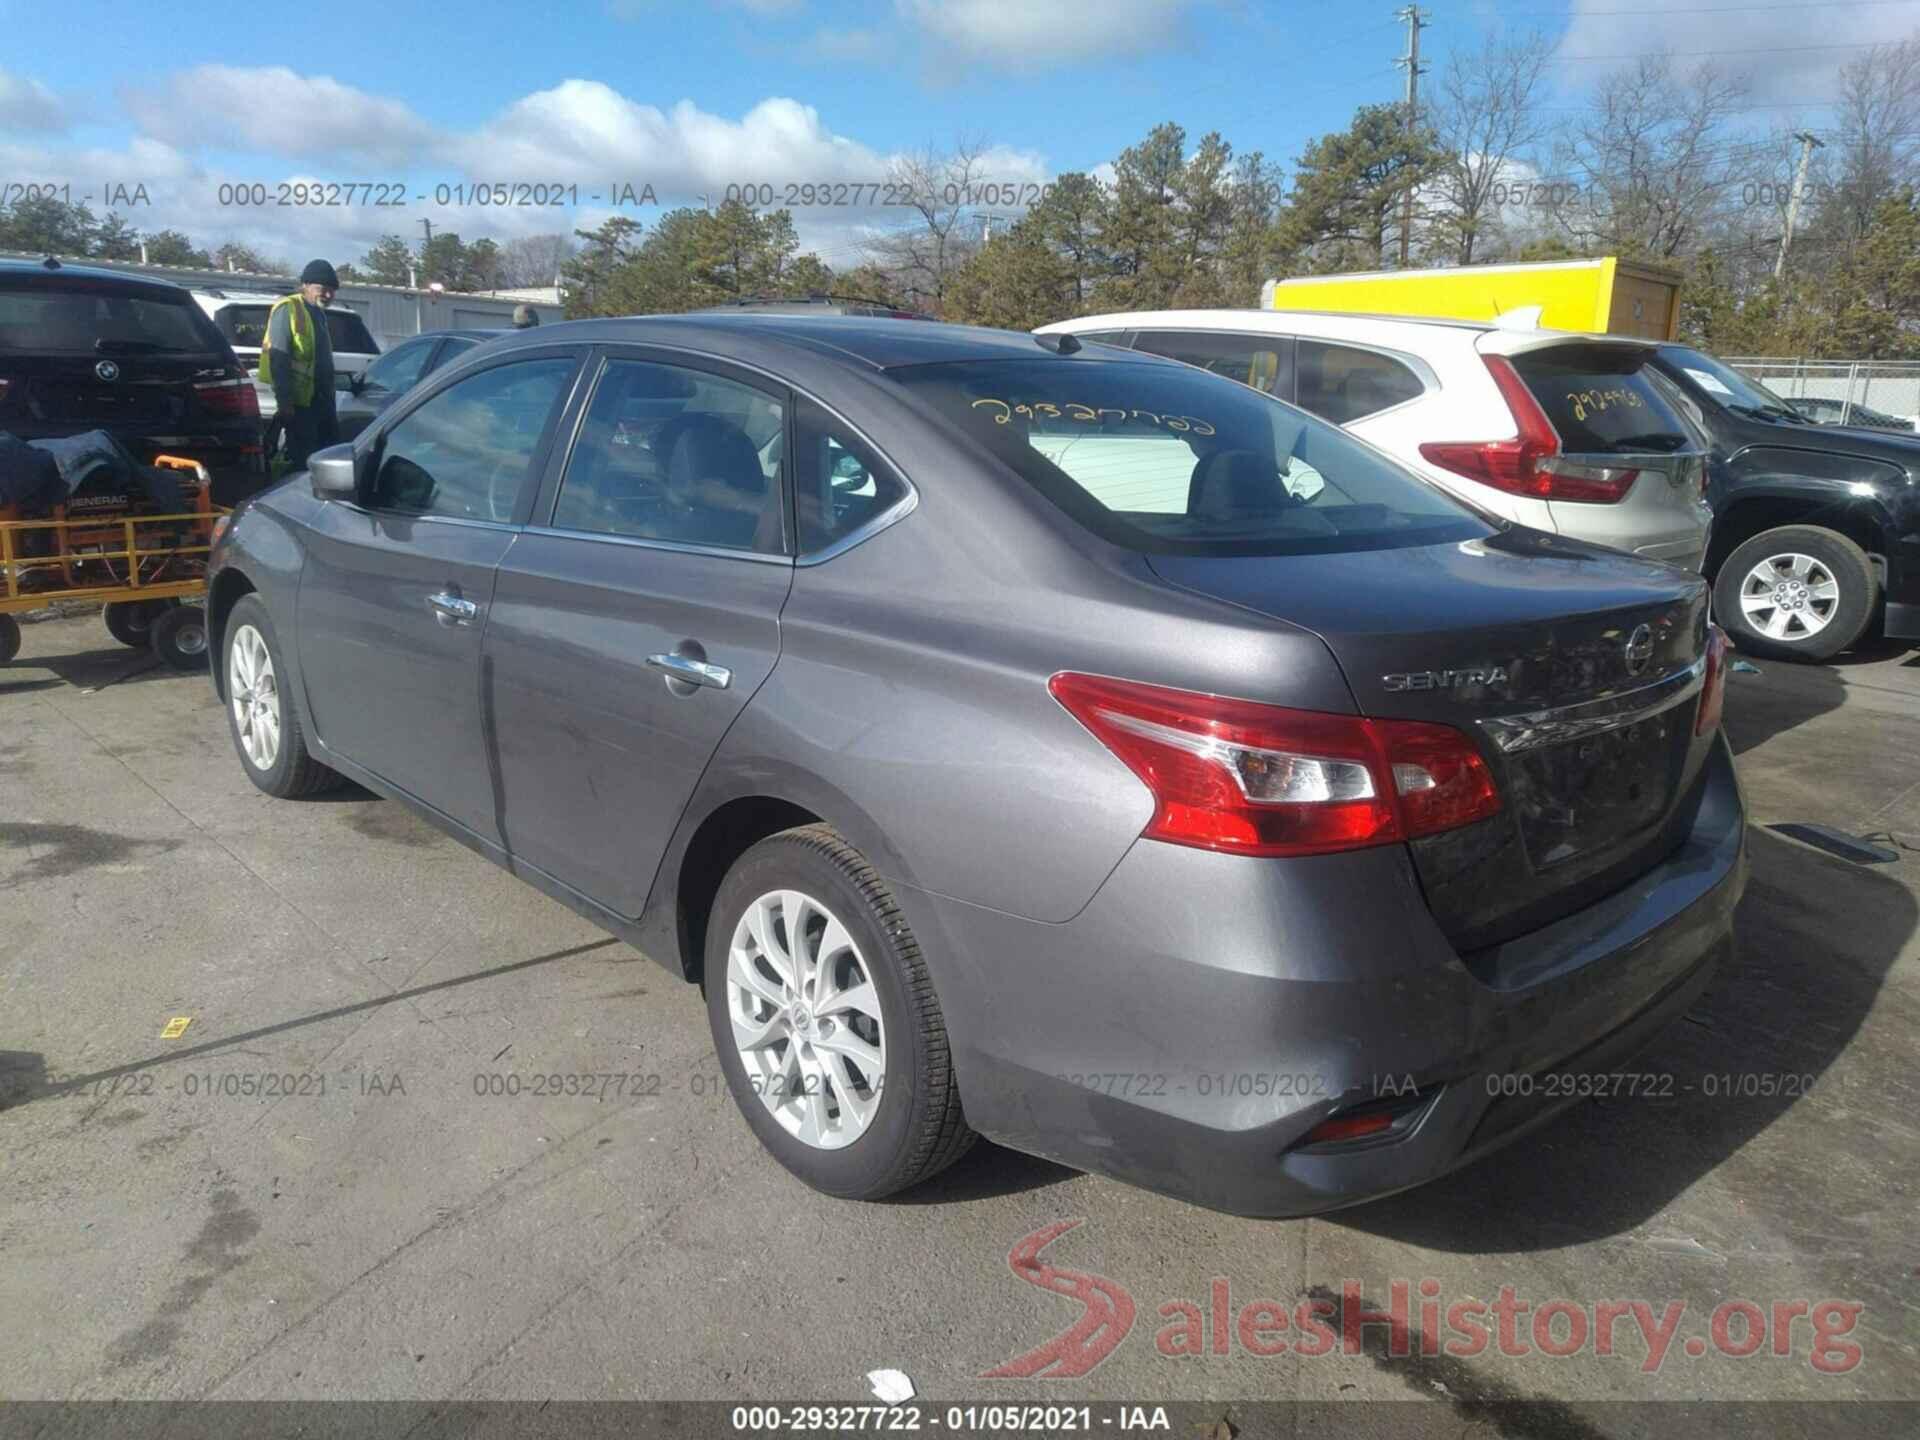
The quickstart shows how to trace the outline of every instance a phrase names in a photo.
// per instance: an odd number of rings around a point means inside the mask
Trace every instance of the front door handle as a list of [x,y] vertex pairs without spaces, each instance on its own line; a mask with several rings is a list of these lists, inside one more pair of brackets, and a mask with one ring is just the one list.
[[478,607],[475,603],[450,592],[439,592],[427,596],[427,602],[443,625],[465,625],[478,615]]
[[670,680],[677,680],[693,685],[722,689],[730,688],[733,673],[728,668],[674,653],[663,653],[649,656],[646,663],[651,667],[664,672]]

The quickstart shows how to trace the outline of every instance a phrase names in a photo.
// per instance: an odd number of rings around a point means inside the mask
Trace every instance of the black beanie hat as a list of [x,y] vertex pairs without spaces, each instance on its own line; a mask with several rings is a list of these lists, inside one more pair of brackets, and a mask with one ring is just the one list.
[[315,259],[308,264],[300,274],[300,284],[317,284],[336,290],[340,287],[337,273],[332,265],[323,259]]

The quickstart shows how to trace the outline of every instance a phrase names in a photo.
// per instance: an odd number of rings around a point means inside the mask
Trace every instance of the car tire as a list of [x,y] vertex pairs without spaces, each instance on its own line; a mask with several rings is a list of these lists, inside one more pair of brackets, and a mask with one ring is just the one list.
[[205,612],[199,605],[174,607],[161,613],[150,627],[150,644],[155,655],[170,666],[185,671],[205,671],[208,666],[208,638]]
[[305,798],[341,784],[342,776],[313,758],[307,748],[298,716],[281,683],[287,672],[265,604],[254,594],[240,598],[229,614],[223,634],[221,658],[229,728],[244,771],[259,789],[279,799]]
[[168,610],[174,608],[177,602],[170,600],[110,602],[104,606],[103,617],[108,632],[119,642],[135,649],[149,649],[153,624]]
[[[772,835],[744,853],[723,880],[710,915],[705,953],[705,989],[714,1043],[734,1099],[759,1140],[785,1168],[817,1190],[841,1198],[875,1200],[924,1181],[961,1158],[975,1138],[964,1119],[939,1002],[917,943],[883,882],[863,856],[828,826],[812,825]],[[788,917],[805,941],[797,963],[787,945]],[[784,1038],[748,1044],[769,1031]]]
[[18,622],[12,615],[0,614],[0,666],[10,662],[19,654],[22,644],[22,631]]
[[1824,661],[1850,647],[1868,626],[1878,601],[1878,581],[1871,563],[1861,547],[1839,533],[1816,526],[1792,525],[1761,532],[1734,549],[1721,564],[1714,582],[1714,616],[1742,651],[1775,659],[1811,662]]

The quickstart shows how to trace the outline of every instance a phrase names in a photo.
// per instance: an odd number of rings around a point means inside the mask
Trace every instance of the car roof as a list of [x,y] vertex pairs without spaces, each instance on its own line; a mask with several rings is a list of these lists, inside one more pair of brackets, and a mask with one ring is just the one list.
[[1266,330],[1289,334],[1384,339],[1403,329],[1419,333],[1438,330],[1477,334],[1497,328],[1487,323],[1445,318],[1273,310],[1247,308],[1239,309],[1197,309],[1124,312],[1082,317],[1041,327],[1036,333],[1137,329]]
[[1475,321],[1449,318],[1252,309],[1128,311],[1084,317],[1039,327],[1035,334],[1125,330],[1214,330],[1230,332],[1264,332],[1321,339],[1363,342],[1418,355],[1441,336],[1473,344],[1482,353],[1511,355],[1573,342],[1651,349],[1662,343],[1635,337],[1549,329],[1516,329]]
[[[509,333],[503,343],[511,347],[567,342],[655,344],[684,348],[774,368],[812,362],[859,366],[879,371],[907,366],[955,361],[1042,358],[1057,353],[1030,333],[927,321],[836,315],[739,314],[696,312],[690,314],[569,321]],[[1104,358],[1177,365],[1155,356],[1100,347]]]
[[131,288],[165,293],[171,296],[186,294],[187,288],[170,281],[92,266],[72,265],[63,262],[51,267],[42,262],[0,258],[0,276],[11,277],[36,276],[44,278],[75,278],[93,283],[109,281]]

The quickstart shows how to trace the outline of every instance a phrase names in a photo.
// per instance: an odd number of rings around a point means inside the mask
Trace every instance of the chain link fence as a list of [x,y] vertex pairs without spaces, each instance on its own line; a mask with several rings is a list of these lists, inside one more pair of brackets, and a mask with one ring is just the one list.
[[[1785,357],[1728,358],[1729,364],[1787,400],[1810,402],[1807,407],[1810,417],[1828,423],[1879,424],[1888,419],[1903,422],[1911,429],[1920,421],[1920,362],[1848,361],[1816,361]],[[1855,414],[1860,408],[1872,413]]]

